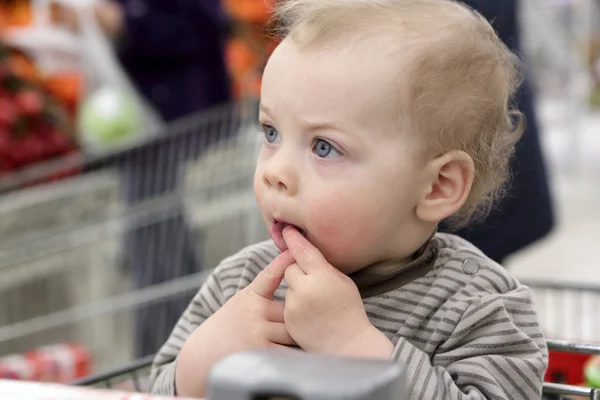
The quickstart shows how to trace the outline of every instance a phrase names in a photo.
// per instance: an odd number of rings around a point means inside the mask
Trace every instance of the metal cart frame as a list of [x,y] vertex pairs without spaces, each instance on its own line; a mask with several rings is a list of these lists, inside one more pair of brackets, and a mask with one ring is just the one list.
[[[587,398],[591,400],[600,400],[600,389],[561,384],[548,382],[544,382],[543,395],[552,398],[562,399],[566,396],[579,396]],[[549,351],[564,353],[572,353],[592,355],[600,355],[600,345],[580,343],[567,341],[548,340],[547,343]]]
[[150,355],[121,368],[108,372],[102,373],[72,382],[73,385],[80,386],[84,386],[101,387],[110,389],[119,383],[128,380],[132,382],[136,391],[141,392],[143,391],[142,385],[140,380],[150,369],[154,356],[155,355]]
[[[90,352],[84,363],[97,372],[116,368],[139,357],[156,352],[212,267],[225,257],[252,243],[266,239],[268,235],[257,207],[252,188],[255,159],[262,142],[256,123],[257,101],[246,100],[215,107],[171,123],[160,135],[144,137],[141,142],[96,153],[82,153],[31,167],[7,176],[0,176],[0,267],[0,355],[23,357],[27,353],[54,344],[75,344]],[[44,369],[38,363],[17,374],[25,380]],[[78,379],[84,374],[66,366],[63,379]],[[17,360],[9,368],[18,370]],[[54,182],[54,175],[63,178]]]
[[[142,391],[142,385],[140,380],[151,367],[153,356],[149,356],[135,362],[128,366],[109,372],[89,377],[72,383],[72,385],[111,388],[123,381],[130,381],[137,391]],[[564,399],[570,396],[583,397],[592,400],[600,400],[600,389],[545,382],[543,388],[542,397],[550,399]],[[594,355],[600,355],[600,345],[588,344],[565,341],[559,341],[549,340],[547,343],[549,351],[574,353]]]

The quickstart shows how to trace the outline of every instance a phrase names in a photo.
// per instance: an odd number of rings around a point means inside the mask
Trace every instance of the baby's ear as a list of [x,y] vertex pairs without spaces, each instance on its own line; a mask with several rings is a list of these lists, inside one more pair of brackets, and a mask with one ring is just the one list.
[[427,165],[428,175],[430,179],[427,189],[423,196],[420,198],[416,209],[417,217],[426,222],[433,223],[437,223],[456,213],[462,207],[469,195],[473,183],[474,175],[474,164],[472,158],[466,153],[462,151],[452,151],[434,159]]

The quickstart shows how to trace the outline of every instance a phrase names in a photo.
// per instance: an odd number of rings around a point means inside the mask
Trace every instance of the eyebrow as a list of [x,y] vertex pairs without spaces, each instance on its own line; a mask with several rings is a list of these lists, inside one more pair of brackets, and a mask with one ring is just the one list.
[[312,131],[328,131],[326,130],[336,131],[348,135],[352,135],[352,132],[348,130],[343,128],[343,127],[330,122],[311,122],[304,120],[297,121],[304,126],[307,130]]
[[268,114],[272,114],[272,109],[265,105],[261,102],[260,105],[260,111],[262,111]]
[[[353,134],[343,127],[330,122],[310,122],[306,120],[302,119],[297,119],[297,122],[304,126],[308,130],[314,131],[323,130],[333,130],[349,135]],[[270,115],[273,115],[273,110],[269,107],[261,103],[260,106],[260,110]]]

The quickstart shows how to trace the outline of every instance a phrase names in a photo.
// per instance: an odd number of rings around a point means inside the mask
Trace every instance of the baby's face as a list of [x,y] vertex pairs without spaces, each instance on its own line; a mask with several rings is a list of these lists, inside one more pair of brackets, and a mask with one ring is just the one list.
[[299,50],[293,42],[285,40],[271,57],[264,73],[260,117],[265,139],[256,167],[254,189],[261,212],[275,242],[281,249],[285,247],[281,234],[283,223],[298,226],[334,267],[348,274],[372,263],[398,257],[408,257],[415,249],[406,249],[407,236],[416,222],[414,212],[419,195],[425,190],[420,167],[414,157],[415,146],[407,134],[400,132],[393,118],[395,105],[393,94],[401,83],[391,81],[392,71],[384,56],[365,50],[360,58],[360,48],[352,51],[329,51]]

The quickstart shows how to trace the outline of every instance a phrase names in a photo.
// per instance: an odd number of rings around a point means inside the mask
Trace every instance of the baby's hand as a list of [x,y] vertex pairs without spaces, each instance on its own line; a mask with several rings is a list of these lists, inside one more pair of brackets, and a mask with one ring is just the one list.
[[328,263],[320,252],[293,227],[287,227],[283,234],[287,245],[296,262],[285,270],[285,279],[290,288],[287,290],[284,316],[287,328],[293,339],[306,351],[344,355],[358,355],[362,353],[363,339],[381,335],[369,321],[358,289],[352,280]]
[[194,331],[183,347],[178,358],[176,381],[178,394],[184,396],[203,396],[208,372],[218,362],[231,354],[252,349],[283,348],[287,345],[295,345],[294,341],[288,333],[284,321],[284,305],[274,301],[274,293],[282,281],[286,268],[294,262],[290,252],[285,252],[280,255],[256,277],[252,283],[229,300],[221,308]]

